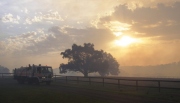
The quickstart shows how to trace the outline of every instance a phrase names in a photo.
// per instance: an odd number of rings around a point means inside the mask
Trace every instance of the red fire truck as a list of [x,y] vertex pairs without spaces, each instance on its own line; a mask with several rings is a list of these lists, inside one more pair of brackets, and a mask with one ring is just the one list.
[[43,83],[44,81],[47,85],[51,85],[50,84],[53,80],[53,71],[51,66],[41,66],[40,64],[38,65],[34,65],[34,63],[31,67],[30,63],[28,67],[24,67],[16,68],[14,70],[14,80],[15,78],[18,82],[18,83],[22,84],[26,82],[29,84],[35,83],[36,84]]

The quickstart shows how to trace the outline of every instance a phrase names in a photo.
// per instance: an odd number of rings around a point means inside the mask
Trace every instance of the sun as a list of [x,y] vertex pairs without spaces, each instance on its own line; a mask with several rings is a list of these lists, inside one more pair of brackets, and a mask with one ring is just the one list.
[[124,36],[119,39],[120,40],[115,40],[115,44],[118,46],[120,46],[124,47],[129,46],[129,45],[134,43],[137,42],[137,39],[133,38],[129,36]]

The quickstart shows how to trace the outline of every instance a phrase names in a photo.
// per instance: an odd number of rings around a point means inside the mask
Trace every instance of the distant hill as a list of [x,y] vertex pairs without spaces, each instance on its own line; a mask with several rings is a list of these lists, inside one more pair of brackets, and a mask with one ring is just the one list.
[[163,77],[168,78],[180,78],[180,62],[175,62],[171,63],[165,64],[156,65],[150,66],[152,65],[146,66],[121,66],[120,69],[120,76],[131,77],[153,77],[162,78],[160,77],[165,78]]
[[9,69],[0,65],[0,73],[9,73]]

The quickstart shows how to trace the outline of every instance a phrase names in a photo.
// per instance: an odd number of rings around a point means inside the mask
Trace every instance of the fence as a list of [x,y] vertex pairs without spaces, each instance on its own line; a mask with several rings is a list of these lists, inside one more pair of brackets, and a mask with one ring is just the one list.
[[13,77],[13,73],[0,73],[0,78],[12,78]]
[[[119,89],[122,86],[126,86],[135,87],[137,91],[140,87],[153,88],[157,88],[160,93],[161,89],[180,89],[180,79],[166,78],[157,79],[155,78],[136,78],[120,77],[90,77],[74,76],[66,76],[58,75],[54,75],[54,81],[56,82],[60,81],[64,81],[66,83],[73,81],[77,83],[77,84],[81,82],[86,82],[90,85],[92,85],[92,83],[98,83],[102,84],[103,87],[107,84],[117,85]],[[13,77],[13,73],[0,73],[0,78],[11,78]]]
[[65,81],[67,83],[71,81],[73,81],[77,83],[77,84],[81,82],[88,82],[89,86],[90,85],[93,83],[98,83],[102,84],[103,87],[107,84],[117,85],[119,89],[122,86],[126,86],[135,87],[137,91],[140,87],[151,88],[157,88],[160,93],[161,89],[180,89],[180,79],[162,79],[164,78],[158,79],[152,78],[147,79],[141,78],[136,78],[132,79],[134,78],[120,77],[90,77],[74,76],[68,76],[54,75],[54,81]]

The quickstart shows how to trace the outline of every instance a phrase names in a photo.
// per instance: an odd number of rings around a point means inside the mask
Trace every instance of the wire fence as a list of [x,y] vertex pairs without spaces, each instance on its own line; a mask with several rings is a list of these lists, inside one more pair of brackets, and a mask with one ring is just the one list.
[[54,75],[54,81],[56,82],[60,81],[64,81],[65,83],[69,83],[74,82],[78,84],[83,82],[87,82],[90,85],[94,84],[92,83],[97,83],[102,84],[103,87],[108,84],[117,85],[118,88],[121,88],[123,86],[135,87],[136,90],[140,90],[138,89],[144,87],[147,88],[157,88],[160,93],[161,89],[179,89],[180,91],[180,79],[166,78],[165,79],[161,78],[157,79],[157,78],[152,79],[154,78],[135,78],[119,77],[90,77],[74,76],[66,76],[58,75]]
[[[119,77],[92,77],[74,76],[70,76],[54,75],[54,82],[61,82],[59,81],[66,83],[76,83],[78,84],[86,82],[87,84],[92,85],[94,83],[102,84],[103,87],[109,84],[114,85],[115,85],[119,88],[121,88],[123,86],[133,87],[137,90],[140,90],[138,89],[143,87],[148,88],[154,88],[158,89],[159,93],[162,89],[179,89],[180,91],[180,79],[176,78],[137,78]],[[13,78],[13,73],[0,73],[0,78]]]
[[13,73],[0,73],[0,78],[13,78]]

